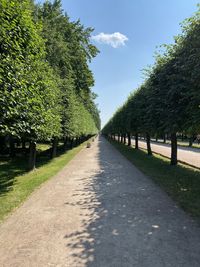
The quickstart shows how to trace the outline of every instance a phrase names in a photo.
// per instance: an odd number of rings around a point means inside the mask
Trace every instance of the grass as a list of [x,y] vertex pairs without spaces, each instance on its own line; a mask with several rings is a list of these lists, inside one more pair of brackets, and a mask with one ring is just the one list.
[[135,150],[134,148],[118,143],[115,141],[109,140],[123,155],[144,173],[154,181],[176,201],[179,206],[180,206],[187,212],[194,217],[200,219],[200,171],[182,164],[178,164],[177,166],[169,166],[169,160],[163,157],[158,155],[148,156],[145,150]]
[[38,144],[37,145],[37,151],[41,152],[44,151],[45,151],[51,148],[51,144],[46,143],[48,144],[46,144],[40,143]]
[[[186,142],[178,141],[178,143],[177,141],[178,145],[186,147],[190,147],[189,146],[188,142]],[[200,149],[200,144],[194,143],[193,143],[191,147],[193,148],[197,148]]]
[[[43,183],[49,179],[57,173],[61,169],[82,149],[85,144],[85,142],[79,146],[72,149],[50,161],[47,156],[41,155],[38,159],[36,166],[36,170],[30,172],[26,172],[27,163],[27,159],[17,158],[14,160],[9,160],[5,159],[0,161],[0,222],[12,211],[17,207],[37,188]],[[44,147],[42,149],[44,152]],[[48,147],[45,148],[48,149]]]

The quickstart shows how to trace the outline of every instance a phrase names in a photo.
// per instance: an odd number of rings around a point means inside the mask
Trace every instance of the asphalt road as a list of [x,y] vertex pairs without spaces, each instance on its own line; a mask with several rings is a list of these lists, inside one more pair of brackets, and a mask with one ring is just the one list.
[[[188,147],[178,146],[178,152],[177,156],[180,161],[184,162],[196,167],[200,168],[200,149],[196,148],[192,148]],[[163,144],[161,143],[151,142],[151,145],[152,151],[160,154],[170,158],[171,154],[171,148],[170,144]],[[139,147],[147,149],[146,148],[146,142],[140,140],[139,143]],[[133,141],[132,141],[133,143],[135,142]]]
[[30,198],[7,219],[0,227],[0,267],[42,267],[46,266],[67,267],[188,267],[200,267],[200,227],[187,215],[156,185],[129,162],[103,138],[92,143],[92,148],[85,148],[57,175],[32,194]]

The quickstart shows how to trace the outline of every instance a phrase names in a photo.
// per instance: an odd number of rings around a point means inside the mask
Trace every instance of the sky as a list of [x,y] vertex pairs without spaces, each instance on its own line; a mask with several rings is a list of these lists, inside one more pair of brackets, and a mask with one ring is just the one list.
[[79,19],[84,26],[94,28],[91,39],[92,43],[96,45],[100,52],[90,65],[90,67],[94,74],[95,82],[95,86],[91,89],[99,95],[96,101],[101,112],[102,127],[109,120],[118,107],[122,105],[130,93],[141,85],[144,79],[142,70],[147,66],[153,64],[156,48],[163,44],[173,43],[173,37],[181,32],[180,23],[185,19],[191,16],[197,9],[197,5],[200,1],[194,0],[62,0],[63,7],[64,11],[68,14],[72,21]]

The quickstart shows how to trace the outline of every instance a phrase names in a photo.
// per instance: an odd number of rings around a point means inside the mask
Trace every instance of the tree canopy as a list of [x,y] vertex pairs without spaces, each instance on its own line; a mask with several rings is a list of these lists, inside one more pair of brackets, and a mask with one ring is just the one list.
[[[197,13],[192,17],[186,20],[182,25],[182,33],[176,37],[173,45],[164,45],[165,49],[161,53],[156,55],[155,63],[147,72],[147,77],[143,84],[133,93],[130,96],[124,105],[118,109],[111,119],[104,128],[103,131],[105,134],[136,133],[156,135],[161,135],[170,134],[172,137],[172,148],[175,141],[175,151],[176,149],[176,133],[185,133],[189,135],[197,135],[200,131],[200,87],[199,83],[200,75],[200,51],[199,47],[200,41],[200,8]],[[176,160],[171,162],[176,164]]]
[[52,140],[55,138],[77,138],[94,134],[98,132],[100,128],[100,123],[99,112],[95,102],[95,95],[92,91],[94,80],[93,74],[89,67],[89,62],[97,55],[98,51],[96,47],[90,42],[90,36],[93,30],[92,28],[85,28],[80,21],[71,22],[67,14],[63,12],[60,0],[56,0],[52,2],[46,1],[42,4],[37,4],[30,0],[23,0],[19,1],[15,0],[0,0],[0,88],[1,92],[0,101],[0,136],[16,138],[19,140],[25,139],[30,141],[47,140]]

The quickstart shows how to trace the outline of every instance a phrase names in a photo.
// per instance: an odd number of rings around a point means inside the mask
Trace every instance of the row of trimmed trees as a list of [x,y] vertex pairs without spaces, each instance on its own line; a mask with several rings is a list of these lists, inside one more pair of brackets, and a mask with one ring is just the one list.
[[98,52],[97,48],[90,43],[90,36],[93,29],[83,27],[80,21],[70,22],[69,17],[63,13],[60,0],[56,0],[53,2],[47,1],[42,4],[37,4],[30,0],[23,0],[19,1],[15,0],[0,0],[0,116],[0,153],[9,147],[10,155],[14,157],[15,151],[15,142],[22,143],[29,142],[30,157],[29,162],[29,169],[33,169],[35,165],[36,142],[41,141],[48,141],[52,142],[52,157],[56,156],[56,146],[59,139],[63,139],[66,143],[75,139],[79,141],[97,133],[100,128],[100,123],[99,112],[94,102],[96,95],[90,90],[94,83],[94,79],[88,63],[96,56]]
[[148,70],[148,75],[144,83],[135,91],[131,94],[124,105],[120,107],[104,128],[102,133],[113,136],[128,137],[130,145],[130,136],[134,135],[136,139],[136,148],[138,148],[138,134],[146,136],[148,154],[151,155],[150,137],[157,136],[165,138],[166,134],[171,137],[171,165],[177,165],[177,134],[183,133],[185,135],[192,137],[200,133],[200,42],[200,12],[198,11],[194,16],[186,20],[182,25],[182,34],[176,37],[173,45],[164,46],[167,48],[156,56],[155,64]]

